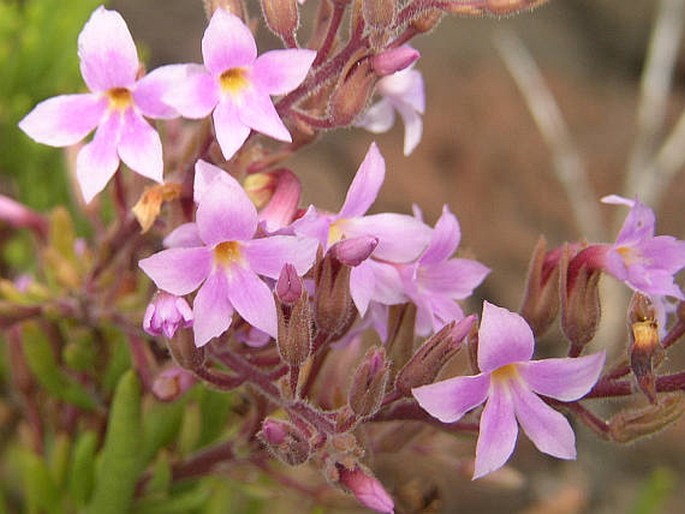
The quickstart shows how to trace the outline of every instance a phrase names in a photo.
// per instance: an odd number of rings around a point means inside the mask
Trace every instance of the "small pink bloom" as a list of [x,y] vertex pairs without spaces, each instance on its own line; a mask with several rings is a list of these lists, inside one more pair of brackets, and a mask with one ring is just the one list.
[[291,136],[275,109],[270,96],[285,94],[296,88],[305,78],[316,55],[315,51],[303,49],[273,50],[258,57],[255,40],[249,28],[236,16],[219,7],[213,14],[202,40],[202,50],[204,65],[186,65],[187,77],[165,98],[185,117],[195,119],[204,118],[213,112],[213,117],[216,136],[225,158],[230,159],[247,139],[251,129],[282,141],[291,142]]
[[199,201],[196,216],[196,223],[183,225],[176,230],[184,232],[181,238],[173,233],[167,238],[183,242],[140,261],[139,265],[160,289],[176,295],[186,295],[199,288],[193,303],[195,345],[201,346],[220,335],[230,326],[234,310],[248,323],[274,338],[277,332],[277,316],[272,290],[259,276],[277,279],[285,263],[291,263],[301,276],[313,265],[318,243],[308,238],[289,236],[271,236],[253,240],[258,221],[254,205],[238,182],[220,169],[204,161],[196,163],[196,197]]
[[395,119],[395,111],[397,111],[402,119],[405,127],[404,148],[404,155],[410,155],[421,140],[422,132],[422,115],[425,109],[425,94],[423,78],[420,72],[411,68],[407,68],[380,79],[377,85],[377,91],[381,96],[381,100],[371,106],[356,124],[356,125],[374,133],[380,133],[387,132],[393,126]]
[[153,336],[164,335],[168,338],[172,338],[178,328],[187,328],[193,325],[193,312],[185,299],[162,291],[159,291],[147,307],[144,317],[143,325],[144,331]]
[[40,102],[18,125],[28,136],[41,143],[57,147],[73,145],[84,138],[97,127],[94,138],[80,150],[77,158],[76,173],[85,201],[90,202],[106,185],[119,167],[120,159],[135,172],[158,182],[162,182],[163,168],[161,139],[157,133],[144,118],[167,119],[179,115],[160,99],[184,70],[179,66],[169,66],[158,69],[137,80],[139,61],[133,40],[126,24],[120,14],[100,6],[95,10],[79,35],[78,44],[81,73],[91,93],[59,96]]
[[151,390],[154,396],[161,401],[173,401],[177,399],[189,390],[197,382],[197,378],[190,372],[177,366],[173,366],[164,370],[154,379]]
[[522,317],[517,314],[485,302],[479,331],[478,362],[481,373],[474,376],[460,376],[413,389],[412,393],[422,407],[432,416],[445,423],[457,422],[468,412],[484,403],[476,452],[474,479],[481,477],[501,467],[513,453],[518,433],[517,421],[534,444],[540,451],[561,459],[574,459],[576,455],[574,432],[565,417],[542,400],[539,395],[563,401],[575,401],[587,394],[599,378],[605,359],[605,352],[577,358],[558,358],[533,361],[534,339],[531,329]]

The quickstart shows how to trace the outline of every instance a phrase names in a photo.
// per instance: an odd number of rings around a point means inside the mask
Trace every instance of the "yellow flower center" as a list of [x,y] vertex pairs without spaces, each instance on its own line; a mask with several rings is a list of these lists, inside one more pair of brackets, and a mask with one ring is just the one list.
[[132,105],[133,99],[131,91],[126,88],[120,87],[114,88],[107,91],[106,95],[109,101],[109,108],[113,111],[117,110],[120,111],[124,111]]
[[519,375],[518,369],[514,363],[502,366],[493,371],[491,375],[492,379],[502,382],[505,382],[517,379]]
[[214,255],[215,263],[223,267],[225,267],[238,262],[242,259],[239,242],[230,241],[228,242],[224,242],[217,245],[214,250]]
[[233,95],[235,95],[245,89],[249,85],[249,81],[247,77],[246,69],[239,67],[231,68],[222,73],[219,78],[220,86],[223,93],[227,93]]
[[636,261],[634,249],[626,246],[621,246],[616,249],[626,266],[630,265]]
[[329,228],[328,241],[328,245],[329,247],[336,243],[342,239],[344,234],[343,221],[345,220],[337,220],[331,224]]

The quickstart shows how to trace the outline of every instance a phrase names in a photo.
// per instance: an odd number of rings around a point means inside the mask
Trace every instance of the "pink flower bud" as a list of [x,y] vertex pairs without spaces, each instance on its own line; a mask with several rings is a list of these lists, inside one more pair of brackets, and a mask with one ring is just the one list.
[[153,336],[164,335],[171,340],[178,328],[187,328],[193,325],[193,314],[191,308],[185,299],[176,296],[160,290],[147,307],[144,317],[143,325],[144,331]]
[[380,76],[390,75],[407,68],[419,59],[420,53],[415,49],[407,45],[387,50],[380,53],[372,58],[372,65],[375,72]]
[[351,386],[348,395],[348,401],[353,413],[360,418],[371,416],[377,412],[384,396],[389,374],[389,368],[384,349],[380,347],[372,347],[367,352],[362,362],[354,373]]
[[288,422],[271,418],[266,418],[263,423],[261,432],[258,434],[263,443],[273,455],[288,465],[295,466],[305,463],[309,458],[311,454],[311,446],[308,435],[296,426]]
[[293,265],[286,263],[282,269],[276,285],[276,294],[279,301],[285,304],[291,305],[301,298],[303,289],[303,285],[302,281]]
[[381,483],[369,473],[365,472],[360,466],[356,466],[352,471],[339,464],[337,467],[339,474],[339,482],[353,494],[362,505],[376,512],[383,513],[394,513],[394,502]]
[[162,401],[171,401],[175,400],[185,393],[195,384],[197,380],[193,374],[177,366],[174,366],[161,372],[154,380],[152,386],[152,392],[156,398]]
[[361,236],[356,238],[345,239],[335,244],[329,251],[333,257],[345,265],[354,267],[357,266],[370,257],[377,246],[379,242],[378,238],[371,236]]

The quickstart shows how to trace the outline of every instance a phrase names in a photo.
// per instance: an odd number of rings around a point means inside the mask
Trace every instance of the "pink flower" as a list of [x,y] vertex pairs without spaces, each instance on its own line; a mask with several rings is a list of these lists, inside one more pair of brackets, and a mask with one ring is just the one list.
[[177,229],[183,232],[183,237],[175,237],[173,232],[168,238],[184,241],[182,245],[167,249],[140,261],[139,266],[155,283],[159,289],[178,295],[186,295],[199,288],[193,303],[195,345],[201,346],[223,333],[230,326],[234,310],[249,324],[273,337],[277,335],[277,321],[276,308],[271,289],[259,276],[276,279],[285,263],[291,263],[301,276],[313,265],[318,242],[310,239],[291,236],[274,236],[253,240],[258,223],[256,209],[239,183],[220,169],[203,161],[196,163],[196,196],[201,191],[196,216],[196,223],[183,225]]
[[376,512],[390,514],[394,513],[394,502],[378,479],[363,470],[360,466],[356,466],[351,470],[338,463],[337,467],[339,474],[339,481],[344,486],[353,494],[362,505]]
[[422,115],[425,109],[425,94],[423,78],[420,72],[411,68],[408,68],[382,78],[377,85],[377,90],[382,98],[368,109],[356,125],[374,133],[380,133],[387,132],[393,126],[395,119],[395,111],[397,111],[402,119],[405,127],[404,148],[404,155],[410,155],[421,140],[422,132]]
[[81,73],[91,93],[59,96],[40,102],[18,125],[29,136],[40,143],[59,147],[72,145],[81,140],[97,127],[93,140],[81,149],[77,158],[76,173],[85,201],[90,202],[106,185],[119,167],[120,159],[135,172],[158,182],[162,182],[163,168],[161,141],[158,134],[142,116],[165,120],[179,115],[161,100],[166,91],[180,75],[182,68],[175,66],[167,66],[154,71],[137,81],[139,63],[135,46],[126,24],[120,14],[100,6],[95,10],[79,35],[78,44]]
[[282,141],[291,142],[291,137],[274,107],[269,95],[280,95],[292,91],[304,80],[316,55],[315,51],[303,49],[274,50],[257,57],[256,43],[250,29],[236,16],[219,7],[213,14],[202,40],[202,50],[204,65],[186,65],[187,75],[184,81],[165,98],[185,117],[195,119],[204,118],[212,112],[217,140],[226,159],[230,159],[247,139],[251,129]]
[[[383,213],[371,215],[364,215],[375,200],[385,177],[385,163],[376,145],[372,143],[350,187],[340,212],[336,214],[320,213],[312,205],[303,217],[292,224],[295,233],[304,235],[317,239],[325,249],[344,238],[348,239],[363,236],[371,236],[378,239],[378,244],[372,255],[374,259],[392,262],[410,262],[417,258],[427,246],[431,236],[431,228],[413,216],[393,213]],[[374,294],[376,285],[381,286],[384,279],[383,269],[375,270],[376,264],[370,258],[353,268],[350,279],[351,294],[359,312],[363,317]]]
[[685,265],[685,241],[679,240],[671,236],[655,236],[656,217],[653,211],[641,203],[638,199],[634,201],[612,195],[601,199],[605,203],[629,205],[631,209],[613,245],[607,246],[603,259],[603,269],[625,283],[634,290],[650,295],[668,295],[684,301],[685,297],[673,278]]
[[466,299],[484,279],[490,271],[486,266],[474,260],[459,258],[450,258],[455,252],[460,242],[461,234],[457,218],[445,207],[434,228],[429,246],[414,264],[397,265],[405,293],[417,307],[416,334],[425,335],[438,330],[446,323],[464,318],[462,309],[456,301]]
[[456,377],[413,389],[412,393],[423,409],[444,423],[456,422],[471,410],[485,402],[480,421],[480,430],[476,450],[474,479],[481,477],[501,467],[513,453],[518,433],[517,421],[534,444],[540,451],[561,459],[574,459],[576,454],[574,433],[566,418],[543,401],[538,394],[562,401],[575,401],[587,394],[598,379],[605,359],[604,352],[577,358],[559,358],[531,361],[534,348],[534,338],[530,328],[522,317],[517,314],[485,302],[479,331],[478,364],[481,371],[478,375]]

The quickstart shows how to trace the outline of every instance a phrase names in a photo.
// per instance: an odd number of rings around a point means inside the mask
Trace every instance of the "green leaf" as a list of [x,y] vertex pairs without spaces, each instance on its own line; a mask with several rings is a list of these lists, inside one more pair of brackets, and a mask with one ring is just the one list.
[[143,470],[142,459],[141,387],[134,370],[130,370],[121,377],[116,387],[111,407],[106,435],[97,470],[95,487],[92,499],[86,510],[86,514],[126,514],[130,512],[136,485]]
[[68,488],[71,498],[80,511],[85,506],[91,495],[93,490],[95,478],[95,458],[97,447],[97,434],[93,431],[87,431],[79,435],[74,448],[68,482]]
[[19,450],[19,456],[24,488],[24,497],[27,503],[27,510],[30,512],[48,512],[52,514],[61,514],[64,512],[60,490],[57,486],[44,460],[30,451],[23,448]]
[[187,400],[188,394],[182,398],[174,402],[166,403],[150,399],[150,401],[146,406],[143,418],[144,436],[144,441],[143,460],[146,464],[152,460],[160,449],[175,441],[179,433]]

